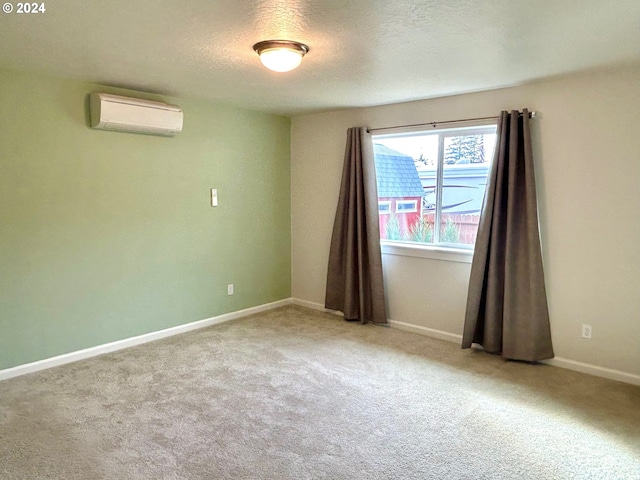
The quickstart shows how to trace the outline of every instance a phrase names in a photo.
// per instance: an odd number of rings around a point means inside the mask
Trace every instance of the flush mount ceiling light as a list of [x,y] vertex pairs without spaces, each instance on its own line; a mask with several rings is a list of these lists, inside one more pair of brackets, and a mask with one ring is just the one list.
[[294,69],[299,66],[304,55],[309,51],[309,47],[299,42],[283,40],[268,40],[257,43],[253,46],[254,51],[258,54],[263,65],[269,69],[278,72],[286,72]]

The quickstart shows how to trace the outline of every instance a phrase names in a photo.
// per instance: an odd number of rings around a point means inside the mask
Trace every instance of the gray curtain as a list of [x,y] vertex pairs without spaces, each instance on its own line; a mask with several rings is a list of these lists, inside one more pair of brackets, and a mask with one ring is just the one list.
[[341,186],[330,247],[325,303],[326,308],[343,312],[345,319],[383,324],[387,323],[386,309],[384,295],[379,226],[377,189],[373,147],[370,135],[364,127],[348,128]]
[[551,338],[539,235],[536,192],[528,110],[524,109],[521,115],[518,111],[501,112],[497,129],[498,135],[495,155],[488,179],[472,264],[465,319],[462,347],[469,348],[474,343],[482,345],[486,351],[502,355],[506,359],[536,361],[554,357]]

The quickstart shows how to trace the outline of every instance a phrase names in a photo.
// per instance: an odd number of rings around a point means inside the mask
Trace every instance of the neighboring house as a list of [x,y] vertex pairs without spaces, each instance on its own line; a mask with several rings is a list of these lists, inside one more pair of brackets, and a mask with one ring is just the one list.
[[[443,173],[442,212],[452,214],[475,214],[479,215],[481,210],[485,191],[489,166],[489,162],[485,163],[446,165]],[[436,200],[436,189],[437,169],[433,167],[422,167],[417,170],[425,192],[425,209],[427,213],[434,211]]]
[[390,238],[386,234],[388,221],[395,215],[398,220],[400,232],[405,235],[410,231],[410,227],[417,222],[421,215],[423,191],[423,187],[414,162],[413,158],[409,156],[380,144],[375,143],[374,148],[378,193],[380,230],[382,238]]

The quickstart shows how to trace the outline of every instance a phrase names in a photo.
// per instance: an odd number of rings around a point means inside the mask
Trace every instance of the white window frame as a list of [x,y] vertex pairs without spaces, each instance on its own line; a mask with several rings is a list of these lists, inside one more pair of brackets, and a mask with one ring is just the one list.
[[[464,263],[471,263],[473,258],[474,246],[470,245],[440,243],[432,245],[405,241],[395,241],[380,239],[382,255],[388,255],[423,258]],[[371,138],[374,143],[376,138],[400,137],[413,134],[417,135],[431,133],[439,133],[438,157],[436,189],[436,205],[441,205],[444,174],[444,137],[457,136],[461,134],[471,135],[478,134],[496,133],[497,119],[493,121],[484,121],[473,124],[464,124],[450,125],[444,128],[432,128],[428,127],[420,128],[410,127],[398,129],[396,133],[375,135]],[[436,208],[434,225],[440,225],[442,215],[441,208]],[[439,231],[434,230],[434,243],[439,236]]]
[[462,263],[472,263],[473,249],[449,248],[434,245],[422,244],[411,242],[394,241],[381,239],[381,254],[387,255],[422,258],[457,262]]

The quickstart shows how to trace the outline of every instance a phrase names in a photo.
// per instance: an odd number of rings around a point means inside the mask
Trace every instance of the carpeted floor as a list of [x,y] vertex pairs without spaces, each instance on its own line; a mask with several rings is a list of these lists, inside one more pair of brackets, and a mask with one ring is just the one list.
[[514,363],[477,351],[462,350],[456,345],[393,329],[348,323],[336,316],[297,307],[287,307],[92,359],[0,382],[0,477],[4,479],[504,479],[640,479],[640,388],[544,365]]

